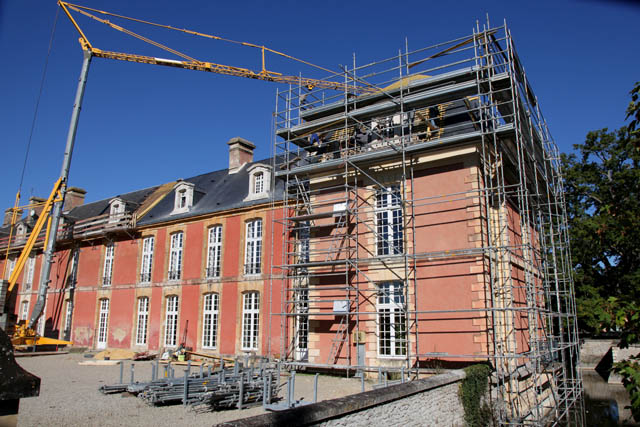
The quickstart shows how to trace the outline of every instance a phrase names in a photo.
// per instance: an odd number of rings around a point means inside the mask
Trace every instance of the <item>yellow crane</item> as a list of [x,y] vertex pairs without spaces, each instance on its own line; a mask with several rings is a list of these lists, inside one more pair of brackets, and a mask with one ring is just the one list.
[[[336,90],[358,95],[380,91],[375,86],[341,82],[288,75],[266,69],[266,53],[277,55],[321,70],[335,76],[339,76],[335,72],[265,46],[246,42],[242,42],[190,30],[164,25],[58,0],[58,4],[69,19],[80,36],[79,40],[84,56],[68,133],[60,178],[55,183],[52,191],[43,208],[42,212],[19,257],[9,280],[7,295],[12,291],[36,242],[46,222],[47,225],[44,247],[44,262],[38,290],[38,298],[28,322],[17,329],[12,339],[14,345],[71,344],[70,342],[39,337],[33,328],[43,312],[46,299],[51,268],[66,189],[70,165],[82,101],[91,59],[95,57],[173,67],[286,84],[300,85],[310,90],[315,88]],[[201,61],[125,28],[97,15],[122,19],[215,40],[223,41],[257,49],[261,52],[262,66],[259,72],[247,68],[225,65],[209,61]],[[175,55],[181,59],[170,59],[104,50],[94,47],[72,15],[71,10]],[[19,199],[18,192],[12,218],[12,228],[15,223]]]
[[[287,75],[266,69],[265,54],[269,53],[290,59],[335,75],[335,72],[330,70],[265,46],[247,42],[243,42],[195,31],[151,22],[74,4],[59,0],[58,3],[72,23],[80,36],[79,40],[83,50],[96,57],[188,69],[261,80],[279,83],[287,83],[304,86],[310,89],[316,88],[331,89],[353,93],[371,93],[380,90],[373,86],[357,86],[334,81]],[[98,17],[94,13],[163,28],[209,39],[223,41],[261,50],[262,66],[260,71],[256,71],[245,68],[220,64],[214,62],[198,60],[177,50],[143,36],[103,18]],[[148,56],[102,50],[93,46],[70,12],[74,11],[112,28],[178,56],[183,60],[168,59]]]

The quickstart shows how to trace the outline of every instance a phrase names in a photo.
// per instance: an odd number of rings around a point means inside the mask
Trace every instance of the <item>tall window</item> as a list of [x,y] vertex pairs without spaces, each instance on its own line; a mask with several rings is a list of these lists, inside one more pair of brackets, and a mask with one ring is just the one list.
[[175,347],[177,344],[178,314],[178,296],[173,295],[167,297],[166,310],[166,315],[165,334],[164,345],[167,347]]
[[309,326],[309,319],[308,315],[309,311],[309,298],[308,289],[304,288],[299,288],[294,295],[296,300],[297,312],[300,314],[295,318],[296,360],[303,361],[308,361],[308,348]]
[[379,284],[377,305],[378,313],[378,325],[379,331],[378,342],[379,354],[382,356],[406,356],[407,343],[404,289],[402,282],[388,282]]
[[114,244],[110,244],[105,247],[105,253],[103,274],[103,278],[102,282],[103,286],[107,286],[111,285],[112,279],[113,268],[114,256]]
[[213,293],[204,295],[203,308],[203,331],[202,348],[216,348],[217,344],[216,336],[217,336],[218,317],[219,309],[219,298],[218,294]]
[[14,269],[16,264],[16,258],[9,258],[8,263],[7,270],[6,268],[7,274],[6,279],[9,280]]
[[63,331],[66,337],[69,332],[70,332],[72,324],[72,317],[73,305],[71,300],[70,299],[66,301],[65,325]]
[[379,189],[376,194],[376,209],[377,249],[377,255],[394,255],[403,253],[403,227],[401,203],[401,191],[399,186],[393,186]]
[[183,209],[187,207],[187,194],[186,189],[182,189],[178,191],[178,207],[179,209]]
[[243,295],[243,307],[242,330],[242,350],[258,350],[259,325],[259,292],[248,292]]
[[264,174],[263,172],[259,172],[254,175],[254,185],[253,192],[257,194],[259,193],[263,193],[264,191]]
[[140,276],[140,283],[147,283],[151,281],[151,275],[153,262],[154,240],[154,236],[143,238],[142,258]]
[[30,255],[27,261],[25,279],[24,284],[24,289],[22,290],[27,291],[31,290],[34,276],[35,266],[35,262],[36,260],[34,255]]
[[262,219],[255,219],[257,220],[250,221],[246,223],[246,237],[245,260],[245,274],[261,274],[261,257],[262,235]]
[[181,277],[182,262],[183,248],[183,232],[178,232],[171,235],[171,241],[170,256],[169,269],[168,276],[169,280],[179,280]]
[[221,273],[221,260],[222,238],[222,226],[215,226],[209,229],[208,238],[208,252],[207,261],[206,276],[210,278],[219,277]]
[[29,307],[29,301],[22,301],[21,305],[20,320],[26,321],[28,317]]
[[136,345],[143,345],[147,344],[147,331],[148,327],[149,305],[149,297],[142,297],[138,299],[137,321],[136,340]]
[[100,303],[99,322],[98,327],[97,348],[106,348],[107,342],[108,321],[109,311],[109,299],[101,299]]

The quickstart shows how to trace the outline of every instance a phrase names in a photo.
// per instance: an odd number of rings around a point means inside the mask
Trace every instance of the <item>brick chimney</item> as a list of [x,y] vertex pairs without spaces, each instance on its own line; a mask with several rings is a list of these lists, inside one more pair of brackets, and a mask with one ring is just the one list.
[[[4,227],[9,225],[11,224],[12,214],[12,208],[9,208],[5,210],[4,218],[2,226]],[[21,219],[23,211],[22,209],[19,209],[17,214],[16,217],[16,221]]]
[[231,174],[235,173],[244,165],[253,161],[253,150],[255,149],[255,145],[246,139],[239,137],[235,137],[230,139],[227,143],[229,146],[229,173]]
[[37,204],[41,204],[38,206],[32,207],[28,213],[29,216],[31,216],[31,211],[33,211],[35,215],[33,216],[38,217],[39,217],[44,207],[43,203],[47,200],[46,199],[33,196],[29,198],[29,203],[30,205]]
[[83,204],[86,194],[86,190],[76,187],[68,187],[66,193],[63,211],[68,211],[74,208]]

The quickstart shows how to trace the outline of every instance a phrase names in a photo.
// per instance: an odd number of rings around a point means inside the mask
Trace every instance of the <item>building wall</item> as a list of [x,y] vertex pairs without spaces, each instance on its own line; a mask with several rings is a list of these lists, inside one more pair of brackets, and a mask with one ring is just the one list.
[[[279,311],[280,304],[281,280],[270,277],[272,257],[281,257],[281,244],[272,244],[272,235],[282,236],[282,227],[272,219],[282,210],[271,211],[269,206],[264,205],[250,210],[224,213],[201,218],[147,227],[138,231],[134,235],[124,234],[80,242],[74,310],[72,319],[71,340],[78,346],[96,347],[99,324],[100,299],[109,299],[107,347],[155,351],[163,348],[166,323],[166,300],[169,295],[178,295],[179,301],[177,344],[182,342],[197,351],[202,349],[202,332],[203,299],[205,294],[214,292],[219,295],[217,348],[205,350],[213,354],[231,355],[241,353],[242,323],[242,294],[252,291],[258,292],[260,305],[258,354],[272,354],[279,350],[280,326],[277,319],[269,319],[270,311]],[[48,336],[63,336],[69,292],[65,287],[70,271],[71,249],[62,249],[55,254],[45,313]],[[244,275],[245,240],[246,222],[261,217],[263,226],[261,274],[250,276]],[[220,278],[206,278],[208,231],[212,225],[223,225],[221,267]],[[172,234],[179,231],[184,232],[181,280],[174,281],[167,278]],[[147,345],[136,345],[138,300],[141,296],[149,298]],[[154,248],[151,283],[140,283],[143,238],[154,236]],[[114,258],[111,285],[103,285],[106,244],[114,244]],[[30,313],[37,298],[38,273],[35,273],[31,292],[19,292],[18,301],[30,300]],[[43,255],[38,254],[36,268],[39,273]],[[16,304],[14,314],[19,315],[20,304]]]
[[[413,356],[417,353],[448,353],[458,355],[467,355],[466,360],[472,360],[474,355],[487,353],[487,312],[459,311],[486,308],[488,303],[482,255],[468,253],[482,246],[480,198],[478,194],[478,158],[472,150],[465,155],[435,159],[428,157],[413,159],[413,180],[407,180],[404,190],[406,201],[414,200],[413,223],[409,218],[411,214],[411,205],[407,208],[404,220],[404,251],[410,254],[427,254],[417,259],[414,273],[410,264],[406,305],[410,311],[417,309],[419,313],[410,318],[409,351]],[[379,320],[375,314],[378,287],[381,283],[400,280],[405,274],[403,257],[376,256],[376,220],[375,205],[376,189],[380,185],[401,184],[401,166],[397,162],[372,166],[368,172],[376,181],[365,178],[358,182],[358,224],[351,218],[351,227],[358,227],[358,259],[373,259],[373,262],[362,262],[358,267],[362,273],[351,280],[352,287],[357,285],[359,305],[351,310],[367,313],[358,315],[360,331],[365,333],[365,363],[369,365],[400,366],[405,356],[381,356],[379,348]],[[339,335],[341,316],[332,316],[332,300],[344,298],[345,291],[332,289],[314,292],[309,298],[317,297],[324,300],[311,306],[309,320],[309,363],[330,363],[331,349]],[[311,181],[311,201],[317,212],[332,210],[331,204],[345,197],[337,179],[318,178]],[[322,236],[332,236],[340,232],[335,218],[316,220],[316,225],[322,225],[311,240],[311,261],[320,259],[333,243],[324,242]],[[343,270],[342,266],[315,268],[311,276],[311,285],[331,287],[345,283],[345,277],[313,277],[321,274]],[[353,337],[354,327],[349,329],[349,344],[343,344],[335,362],[357,364],[357,354]],[[337,254],[330,259],[346,257],[347,250],[338,251],[334,249]],[[453,253],[457,251],[461,256],[438,256],[439,253]],[[443,313],[423,313],[440,309]]]

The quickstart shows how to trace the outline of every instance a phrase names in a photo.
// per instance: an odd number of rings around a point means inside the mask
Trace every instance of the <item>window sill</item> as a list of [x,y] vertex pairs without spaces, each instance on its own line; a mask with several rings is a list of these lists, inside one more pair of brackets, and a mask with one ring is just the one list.
[[390,360],[406,360],[407,355],[400,355],[396,356],[390,355],[382,355],[378,354],[377,358],[379,359]]

